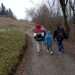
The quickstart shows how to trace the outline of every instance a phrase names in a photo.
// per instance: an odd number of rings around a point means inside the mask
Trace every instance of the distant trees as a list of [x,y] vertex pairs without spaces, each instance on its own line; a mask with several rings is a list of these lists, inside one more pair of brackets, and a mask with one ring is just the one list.
[[7,14],[8,16],[13,17],[14,16],[12,11],[9,7]]
[[11,17],[13,18],[14,16],[12,10],[10,8],[8,9],[7,10],[3,3],[1,3],[0,12],[0,16],[4,16]]
[[47,24],[46,20],[47,21],[50,19],[48,18],[54,15],[54,14],[51,9],[50,11],[49,8],[46,4],[41,5],[43,6],[39,6],[41,7],[36,10],[37,9],[33,9],[27,10],[27,16],[33,17],[32,18],[33,21],[38,20],[43,24],[45,24],[45,21]]
[[32,9],[26,13],[29,13],[31,16],[33,21],[37,20],[36,19],[40,21],[43,25],[46,24],[47,26],[47,24],[50,20],[50,18],[53,18],[58,17],[58,18],[63,16],[64,20],[64,26],[68,36],[69,36],[70,31],[70,27],[68,23],[68,20],[69,22],[72,18],[70,17],[73,17],[73,21],[75,22],[75,0],[43,0],[46,1],[45,3],[40,6],[41,7],[37,9],[39,10]]
[[70,12],[72,9],[73,15],[73,23],[75,23],[75,0],[73,1],[74,0],[69,0],[69,4],[71,9]]
[[7,14],[5,12],[6,10],[4,9],[6,9],[4,5],[3,4],[2,2],[1,7],[0,11],[1,9],[0,14],[0,15],[4,16],[2,15]]
[[48,23],[50,14],[48,7],[44,4],[43,6],[39,8],[37,12],[38,12],[36,18],[36,20],[38,20],[44,25]]
[[38,21],[43,25],[48,28],[51,28],[50,23],[50,21],[53,21],[50,19],[53,19],[53,17],[61,16],[61,13],[59,5],[61,4],[58,5],[57,10],[54,9],[56,2],[55,4],[56,0],[52,0],[52,2],[51,2],[48,0],[46,0],[46,4],[44,3],[40,6],[38,7],[40,8],[35,9],[37,8],[35,8],[28,10],[27,11],[27,16],[30,16],[31,17],[33,22]]

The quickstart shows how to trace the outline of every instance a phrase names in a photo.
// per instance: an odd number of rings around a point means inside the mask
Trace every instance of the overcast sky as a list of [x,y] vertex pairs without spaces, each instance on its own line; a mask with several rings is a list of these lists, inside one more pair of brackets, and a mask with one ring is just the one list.
[[11,8],[15,16],[19,19],[24,19],[26,16],[26,12],[25,14],[26,9],[30,9],[36,7],[37,7],[41,4],[42,0],[0,0],[0,4],[3,3],[7,9],[10,8]]

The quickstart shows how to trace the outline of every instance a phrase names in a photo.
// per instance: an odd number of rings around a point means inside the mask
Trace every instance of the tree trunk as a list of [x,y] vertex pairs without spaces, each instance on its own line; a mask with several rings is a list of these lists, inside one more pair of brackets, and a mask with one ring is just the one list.
[[69,38],[70,32],[70,28],[68,24],[67,19],[66,8],[64,5],[62,8],[64,19],[64,24],[67,37],[68,38]]

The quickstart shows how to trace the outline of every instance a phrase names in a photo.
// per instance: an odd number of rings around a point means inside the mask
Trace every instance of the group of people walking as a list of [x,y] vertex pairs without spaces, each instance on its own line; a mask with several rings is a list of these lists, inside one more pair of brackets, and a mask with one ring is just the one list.
[[59,24],[55,30],[54,30],[53,34],[42,26],[39,22],[37,22],[34,29],[33,34],[33,36],[37,43],[39,43],[37,47],[38,52],[40,55],[41,49],[41,45],[44,45],[47,49],[50,54],[53,54],[54,52],[53,47],[52,49],[53,41],[56,41],[56,45],[58,46],[58,51],[62,53],[64,53],[64,48],[63,41],[65,37],[65,33],[64,28],[60,25]]

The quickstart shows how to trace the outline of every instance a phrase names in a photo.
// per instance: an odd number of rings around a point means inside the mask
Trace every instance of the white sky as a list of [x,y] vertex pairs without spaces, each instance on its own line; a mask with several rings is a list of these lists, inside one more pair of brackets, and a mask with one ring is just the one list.
[[14,16],[15,14],[17,18],[20,19],[24,19],[26,17],[26,13],[25,12],[26,8],[29,9],[36,7],[37,7],[41,4],[42,0],[0,0],[0,4],[3,3],[7,9],[10,8],[11,8],[14,14]]

